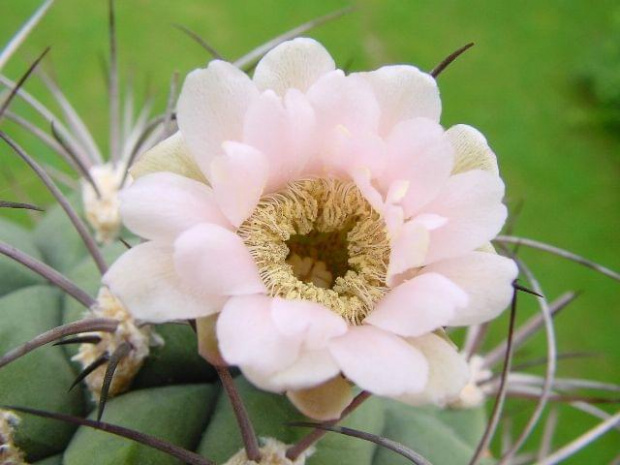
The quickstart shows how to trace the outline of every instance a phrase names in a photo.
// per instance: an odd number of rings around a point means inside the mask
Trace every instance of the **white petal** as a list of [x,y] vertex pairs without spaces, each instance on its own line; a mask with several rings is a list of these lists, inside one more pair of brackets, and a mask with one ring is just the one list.
[[171,245],[155,242],[147,242],[133,247],[122,255],[112,266],[103,278],[103,283],[110,288],[113,294],[121,300],[131,314],[137,319],[156,323],[174,320],[204,317],[219,311],[225,300],[220,297],[208,294],[202,290],[191,288],[178,277],[173,264],[173,249]]
[[174,264],[179,276],[193,287],[202,289],[206,292],[218,295],[241,295],[263,293],[265,289],[254,261],[242,240],[234,233],[219,226],[211,224],[201,224],[185,232],[174,243]]
[[179,128],[196,162],[208,178],[211,161],[214,157],[223,154],[222,142],[229,140],[241,140],[244,115],[252,100],[258,96],[258,89],[246,74],[227,62],[216,60],[210,63],[206,69],[195,70],[187,76],[178,101],[177,114]]
[[421,337],[409,340],[410,344],[420,350],[428,361],[429,369],[428,383],[423,392],[419,393],[414,393],[399,397],[400,401],[413,405],[422,405],[430,403],[442,406],[451,400],[457,398],[461,390],[467,383],[469,379],[469,368],[464,356],[457,352],[454,346],[435,334],[429,334]]
[[371,84],[381,109],[381,121],[380,126],[382,135],[388,134],[392,127],[401,121],[418,117],[425,117],[438,122],[441,114],[441,104],[438,87],[433,77],[412,66],[406,65],[395,65],[393,66],[386,66],[371,72],[357,73]]
[[141,177],[128,188],[122,191],[120,195],[121,203],[120,209],[124,224],[135,234],[148,239],[173,240],[184,231],[200,223],[213,223],[226,227],[231,226],[220,210],[214,199],[212,189],[205,184],[170,172],[161,172]]
[[414,337],[428,333],[444,326],[453,318],[458,309],[466,305],[468,299],[466,293],[446,277],[436,273],[426,273],[415,277],[392,289],[384,298],[380,300],[372,313],[366,318],[365,322],[379,327],[384,330],[400,335]]
[[282,96],[290,88],[300,89],[303,93],[322,75],[335,69],[334,60],[323,46],[315,40],[307,38],[297,38],[279,45],[266,54],[258,63],[253,78],[258,88],[262,90],[271,89]]
[[227,154],[216,157],[211,164],[211,181],[217,203],[222,211],[233,225],[239,227],[252,213],[264,191],[269,173],[268,163],[266,157],[254,148],[244,144],[233,142],[225,142],[223,146]]
[[504,192],[504,184],[500,178],[487,172],[479,170],[473,170],[451,176],[443,189],[435,199],[423,209],[422,213],[436,214],[448,220],[445,224],[431,231],[431,238],[426,262],[430,263],[443,259],[457,256],[474,250],[495,237],[501,229],[507,217],[507,209],[501,202]]
[[353,399],[353,393],[349,382],[338,376],[316,387],[304,390],[292,391],[287,392],[287,396],[293,405],[305,415],[319,421],[324,421],[338,419],[346,407],[350,404]]
[[216,329],[220,350],[225,360],[230,364],[237,365],[261,372],[272,372],[288,367],[298,358],[301,342],[297,338],[284,336],[278,331],[270,315],[271,298],[265,296],[255,295],[253,296],[234,297],[228,300],[221,312],[216,325]]
[[513,291],[512,283],[518,274],[518,269],[513,260],[491,253],[475,251],[458,257],[437,262],[424,268],[423,272],[438,273],[448,278],[466,292],[469,298],[469,302],[467,306],[458,310],[448,324],[456,326],[478,324],[492,319],[499,315],[508,305],[512,297]]
[[409,392],[417,392],[422,390],[427,383],[428,365],[423,355],[404,340],[395,335],[370,326],[363,325],[350,328],[347,334],[333,340],[330,344],[331,352],[342,371],[347,377],[361,388],[378,395],[393,397],[402,395]]
[[130,172],[134,179],[150,174],[160,172],[170,172],[202,182],[206,184],[206,179],[187,148],[181,132],[177,131],[175,134],[164,140],[140,156],[136,163],[130,168]]
[[446,135],[452,144],[455,150],[455,164],[453,170],[453,174],[460,173],[476,169],[484,170],[499,176],[499,171],[496,156],[490,148],[485,137],[479,131],[472,127],[467,125],[460,124],[452,127],[446,131]]

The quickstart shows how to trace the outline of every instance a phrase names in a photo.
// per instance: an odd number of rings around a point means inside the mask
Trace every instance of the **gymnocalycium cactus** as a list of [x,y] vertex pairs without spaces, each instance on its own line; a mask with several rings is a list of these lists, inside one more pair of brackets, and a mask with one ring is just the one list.
[[[31,165],[60,201],[29,231],[2,219],[0,229],[0,292],[0,463],[99,464],[151,463],[302,464],[493,463],[488,448],[501,409],[495,409],[489,425],[483,405],[485,396],[496,393],[499,407],[505,395],[542,385],[533,422],[549,398],[555,363],[551,314],[566,305],[570,297],[549,307],[541,296],[543,317],[513,332],[517,289],[533,292],[515,283],[512,261],[495,255],[490,244],[477,244],[478,273],[489,257],[497,257],[493,285],[508,287],[512,296],[511,329],[506,345],[477,356],[484,331],[478,325],[469,331],[463,354],[457,354],[443,326],[485,323],[489,315],[474,319],[471,299],[490,314],[500,312],[507,302],[505,289],[493,295],[440,262],[458,240],[468,241],[447,231],[449,243],[425,250],[436,258],[427,262],[408,246],[452,220],[458,226],[460,218],[451,205],[462,198],[435,202],[446,217],[426,212],[403,226],[398,207],[410,218],[422,195],[431,200],[437,193],[416,173],[409,173],[416,196],[408,197],[409,183],[374,173],[345,158],[349,149],[361,150],[365,144],[348,146],[357,135],[353,117],[324,138],[332,144],[326,150],[342,162],[330,158],[321,171],[339,179],[290,181],[290,169],[266,178],[280,198],[234,181],[259,156],[232,144],[225,147],[230,160],[205,168],[187,155],[206,141],[190,125],[203,124],[200,105],[212,103],[187,94],[205,95],[202,80],[229,91],[228,85],[249,78],[219,61],[210,70],[197,72],[182,100],[180,124],[188,149],[178,133],[144,156],[134,170],[137,181],[125,197],[127,226],[153,242],[141,244],[126,232],[122,242],[110,242],[116,228],[103,237],[97,221],[90,222],[106,244],[98,247],[80,217],[92,217],[92,204],[79,202],[79,191],[65,198],[31,157],[6,134],[0,133],[11,149]],[[247,354],[274,340],[244,327],[248,348],[239,351],[234,339],[224,342],[244,321],[232,322],[231,297],[219,316],[214,312],[186,315],[195,308],[167,308],[164,299],[149,309],[150,298],[162,295],[163,280],[150,283],[144,278],[156,278],[162,264],[154,260],[145,268],[127,266],[127,258],[188,226],[191,214],[170,219],[156,211],[169,201],[140,210],[159,184],[178,200],[194,201],[213,187],[220,212],[207,211],[208,219],[237,232],[252,252],[271,297],[312,301],[337,313],[347,323],[334,323],[321,313],[325,333],[348,325],[349,334],[370,339],[390,364],[404,345],[397,336],[425,355],[420,367],[400,366],[426,380],[416,392],[387,393],[399,380],[373,379],[343,344],[316,362],[301,364],[295,376],[278,369],[265,370]],[[417,121],[405,128],[425,141],[432,160],[416,167],[430,175],[481,172],[477,184],[487,202],[481,207],[491,230],[498,229],[504,218],[494,156],[478,132],[459,126],[445,139],[435,122]],[[315,42],[304,39],[275,48],[258,68],[260,86],[311,86],[303,73],[291,82],[279,72],[300,57],[318,66],[329,62]],[[543,324],[551,338],[547,378],[508,375],[512,352]],[[338,275],[335,263],[308,253],[346,209],[346,237],[358,262],[358,273]],[[287,244],[295,253],[282,265],[259,247],[268,222],[283,231],[309,221],[323,224],[317,234],[295,230],[311,239]],[[337,111],[370,95],[386,82],[348,80],[339,73],[309,100],[318,108],[327,103],[334,84],[345,97]],[[298,125],[281,125],[277,135],[285,138],[309,121],[299,92],[285,101],[284,121],[290,116]],[[410,78],[412,86],[436,88],[431,76],[404,67],[375,74],[376,81]],[[331,357],[337,361],[337,371],[302,388],[289,380],[322,368]],[[256,127],[282,108],[269,106],[279,97],[267,90],[253,115]],[[397,306],[421,300],[416,329],[407,328]],[[242,268],[244,284],[225,277],[227,294],[253,284],[254,276]],[[286,213],[312,211],[313,201],[326,218],[287,218]],[[411,135],[401,133],[387,143],[393,158]],[[304,318],[317,318],[317,307],[289,308],[277,301],[287,313],[302,310]],[[423,117],[436,117],[434,96],[427,93]],[[303,340],[309,358],[326,334]],[[505,354],[505,369],[498,375],[490,371],[499,354]],[[187,304],[195,304],[196,289],[182,285]],[[381,104],[389,107],[403,103],[387,91]],[[429,302],[441,307],[442,319],[428,313]],[[331,289],[333,279],[341,289],[333,296],[316,289]],[[328,250],[338,254],[341,238],[335,237]],[[522,265],[535,293],[541,294],[536,281]],[[381,141],[362,135],[362,141],[376,148]],[[182,181],[159,175],[159,171],[173,171]],[[415,338],[429,334],[431,350]],[[291,166],[295,176],[309,176],[300,166]],[[522,240],[508,236],[499,238],[498,245]],[[371,335],[368,325],[393,335]],[[228,364],[239,365],[243,374],[229,371]],[[288,286],[292,275],[305,284]],[[358,187],[343,185],[349,174]],[[288,391],[288,398],[263,390]],[[456,166],[436,160],[450,160],[455,151]],[[410,389],[414,380],[398,375]],[[472,373],[466,385],[467,357]],[[519,447],[512,447],[504,457],[514,456]],[[244,156],[249,165],[233,165]],[[479,237],[492,238],[495,233],[480,232]],[[441,406],[407,406],[431,402]],[[286,342],[276,352],[294,347]],[[250,137],[259,147],[265,140]],[[35,349],[54,340],[55,346]],[[372,97],[365,107],[372,114]],[[214,92],[213,99],[230,94]],[[516,444],[529,434],[528,426]],[[451,315],[466,308],[469,314]],[[341,434],[323,435],[328,429]],[[435,78],[444,64],[431,73]],[[174,284],[179,277],[166,275]]]

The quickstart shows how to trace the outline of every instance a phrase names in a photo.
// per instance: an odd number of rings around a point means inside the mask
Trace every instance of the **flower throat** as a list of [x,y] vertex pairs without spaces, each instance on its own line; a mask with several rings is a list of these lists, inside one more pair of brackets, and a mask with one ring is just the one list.
[[334,179],[313,179],[293,182],[281,191],[263,197],[251,217],[242,224],[238,231],[254,259],[270,295],[284,298],[309,300],[326,306],[353,324],[360,324],[370,312],[374,305],[387,291],[385,280],[389,258],[389,242],[383,221],[368,203],[354,184]]

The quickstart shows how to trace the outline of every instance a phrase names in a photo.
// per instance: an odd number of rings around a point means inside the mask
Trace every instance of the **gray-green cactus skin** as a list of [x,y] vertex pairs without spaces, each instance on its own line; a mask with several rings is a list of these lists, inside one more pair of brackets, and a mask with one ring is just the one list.
[[[198,355],[196,337],[189,326],[167,324],[157,326],[155,330],[164,340],[164,346],[154,348],[128,391],[108,401],[102,421],[141,431],[199,453],[218,463],[224,463],[242,447],[241,437],[230,405],[220,386],[214,369]],[[436,465],[456,465],[468,463],[484,430],[487,416],[482,408],[466,410],[442,410],[434,408],[415,408],[380,398],[371,398],[344,421],[341,425],[387,437],[410,447]],[[129,440],[91,429],[27,415],[20,415],[22,420],[16,432],[16,444],[26,454],[28,463],[51,465],[178,464],[178,460],[166,454]],[[97,417],[90,395],[85,388],[68,389],[82,367],[70,359],[76,350],[75,346],[57,346],[47,345],[0,369],[0,405],[22,406],[77,416]],[[81,318],[86,309],[40,277],[7,258],[0,256],[0,355],[55,326]],[[51,265],[95,297],[100,285],[100,275],[77,235],[60,209],[53,206],[32,231],[0,218],[0,239]],[[309,420],[295,410],[284,396],[261,391],[255,388],[241,376],[237,376],[236,383],[258,436],[275,438],[284,443],[292,444],[309,432],[307,428],[292,427],[287,423]],[[329,432],[316,446],[316,450],[306,463],[313,465],[394,465],[411,463],[404,458],[372,443]],[[102,250],[109,264],[124,251],[124,246],[115,242]]]

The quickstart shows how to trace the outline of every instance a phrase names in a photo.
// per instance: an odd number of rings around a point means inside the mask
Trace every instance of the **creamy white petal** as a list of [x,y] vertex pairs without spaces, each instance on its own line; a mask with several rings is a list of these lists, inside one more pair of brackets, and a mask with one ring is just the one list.
[[408,340],[411,345],[419,350],[427,360],[429,367],[428,383],[422,393],[409,393],[397,399],[411,405],[422,405],[430,403],[442,406],[451,400],[457,398],[461,390],[467,383],[469,379],[469,367],[463,355],[459,353],[453,345],[435,334],[431,334]]
[[496,156],[489,146],[487,140],[479,131],[472,127],[467,125],[460,124],[452,127],[446,131],[446,135],[449,139],[455,150],[455,163],[452,173],[455,174],[477,169],[483,170],[499,176],[499,171]]
[[247,75],[231,64],[223,61],[215,60],[210,63],[207,68],[193,71],[187,77],[180,95],[177,108],[177,119],[180,130],[194,159],[205,175],[209,177],[211,160],[217,156],[223,154],[222,143],[227,140],[241,140],[244,116],[253,99],[259,96],[255,85]]
[[259,89],[263,90],[270,89],[281,95],[285,93],[287,89],[294,88],[304,92],[320,77],[324,74],[335,69],[335,63],[328,51],[317,41],[307,38],[297,38],[278,45],[264,56],[257,65],[253,79]]
[[325,421],[339,418],[346,407],[350,404],[353,399],[353,392],[350,383],[340,376],[338,376],[316,387],[307,389],[287,392],[287,396],[293,405],[305,415],[319,421]]
[[152,241],[135,246],[123,254],[112,266],[103,278],[103,283],[110,288],[111,292],[121,300],[131,314],[137,319],[156,323],[174,320],[195,318],[207,316],[219,311],[225,300],[221,297],[209,294],[198,288],[193,288],[181,280],[175,270],[173,262],[173,249],[171,245]]
[[177,131],[175,134],[164,140],[143,154],[130,169],[130,173],[134,179],[150,174],[160,172],[172,172],[195,180],[203,183],[207,182],[206,178],[196,163],[189,151],[180,131]]

